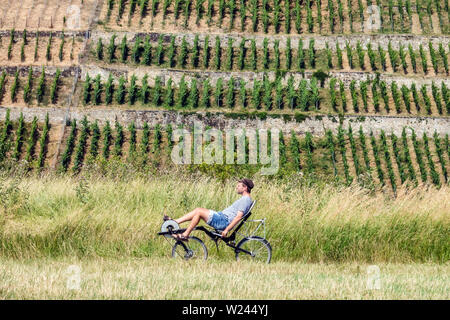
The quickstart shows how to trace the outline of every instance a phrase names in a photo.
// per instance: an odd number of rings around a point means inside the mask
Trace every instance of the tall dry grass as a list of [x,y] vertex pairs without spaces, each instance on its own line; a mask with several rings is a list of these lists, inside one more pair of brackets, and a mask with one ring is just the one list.
[[[51,174],[38,176],[32,175],[21,179],[3,178],[0,182],[0,256],[4,258],[27,259],[42,257],[168,257],[171,247],[160,237],[156,235],[160,228],[163,213],[177,217],[197,207],[221,210],[238,198],[234,180],[226,183],[207,177],[171,173],[154,176],[134,176],[118,178],[107,178],[93,175],[83,178]],[[371,194],[364,189],[326,184],[310,184],[305,179],[292,177],[284,180],[256,179],[252,197],[257,200],[252,218],[266,218],[267,237],[273,248],[273,261],[330,262],[448,262],[450,255],[450,194],[448,185],[439,189],[422,187],[411,190],[400,190],[396,199],[379,193]],[[232,250],[223,246],[218,254],[212,242],[206,242],[212,259],[233,260]]]

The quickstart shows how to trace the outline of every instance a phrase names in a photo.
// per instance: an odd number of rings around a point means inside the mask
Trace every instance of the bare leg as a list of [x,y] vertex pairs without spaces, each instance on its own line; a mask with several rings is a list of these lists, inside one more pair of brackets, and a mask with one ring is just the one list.
[[208,220],[209,216],[209,210],[204,208],[197,208],[195,209],[189,213],[175,220],[179,224],[190,220],[191,222],[187,229],[186,230],[182,235],[186,237],[188,237],[192,230],[197,226],[200,221],[200,219],[202,219],[206,222]]
[[209,210],[204,208],[197,208],[187,214],[175,220],[178,224],[180,224],[187,221],[191,221],[195,216],[195,215],[199,213],[200,212],[204,217],[206,214],[206,219],[208,219],[209,215]]
[[173,219],[179,224],[180,224],[184,222],[192,220],[196,213],[196,210],[200,209],[198,208],[197,208],[192,211],[177,219]]

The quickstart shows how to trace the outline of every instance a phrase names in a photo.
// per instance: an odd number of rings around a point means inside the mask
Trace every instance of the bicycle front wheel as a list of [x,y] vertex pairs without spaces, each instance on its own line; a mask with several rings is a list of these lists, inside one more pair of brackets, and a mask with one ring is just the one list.
[[[270,263],[272,253],[272,249],[269,242],[265,239],[260,237],[249,237],[243,239],[238,243],[236,253],[236,260],[242,260],[257,261],[265,263]],[[246,251],[240,251],[244,249]]]
[[208,256],[208,252],[206,247],[202,240],[194,236],[191,236],[188,241],[177,241],[174,245],[172,249],[172,258],[180,258],[184,260],[206,260]]

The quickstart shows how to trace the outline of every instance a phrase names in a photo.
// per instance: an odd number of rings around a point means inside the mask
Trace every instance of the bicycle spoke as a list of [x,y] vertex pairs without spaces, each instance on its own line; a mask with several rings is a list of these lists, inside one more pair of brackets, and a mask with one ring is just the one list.
[[270,262],[271,254],[271,250],[270,246],[264,239],[258,238],[248,238],[238,247],[247,251],[251,254],[249,254],[241,251],[236,254],[236,259],[251,260],[265,262]]
[[181,242],[176,242],[172,250],[172,257],[179,257],[186,260],[199,259],[205,259],[206,261],[207,255],[207,250],[203,243],[200,239],[194,237],[190,237],[188,241],[183,243]]

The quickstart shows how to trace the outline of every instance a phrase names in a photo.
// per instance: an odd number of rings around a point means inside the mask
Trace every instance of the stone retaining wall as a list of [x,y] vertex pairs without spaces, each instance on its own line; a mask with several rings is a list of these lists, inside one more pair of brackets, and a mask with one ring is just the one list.
[[[129,81],[132,75],[136,76],[138,80],[142,79],[146,73],[149,78],[149,84],[153,85],[157,76],[161,78],[162,83],[167,83],[168,79],[172,78],[173,84],[177,86],[184,75],[187,82],[194,78],[199,82],[209,78],[211,85],[215,85],[220,77],[225,83],[232,77],[236,80],[244,80],[246,84],[246,88],[253,88],[253,81],[257,80],[261,81],[266,73],[269,80],[274,81],[276,77],[275,71],[263,72],[241,71],[226,72],[228,71],[214,71],[202,70],[196,71],[172,69],[164,69],[140,66],[136,67],[124,65],[115,66],[111,68],[96,66],[98,65],[83,65],[81,68],[81,78],[84,82],[87,72],[92,79],[99,73],[102,80],[106,81],[111,72],[116,81],[120,76],[124,76]],[[413,77],[408,77],[392,75],[380,74],[380,79],[389,84],[395,80],[399,86],[406,84],[409,88],[413,82],[418,86],[424,85],[431,86],[432,81],[439,85],[441,81],[445,82],[447,86],[450,86],[450,78],[446,77],[421,78]],[[342,80],[347,88],[352,80],[356,80],[358,85],[359,81],[376,78],[376,74],[372,72],[348,72],[332,71],[328,73],[332,77]],[[311,79],[313,72],[308,70],[303,73],[302,72],[285,72],[281,82],[285,85],[291,75],[294,80],[294,84],[297,85],[301,79]],[[325,82],[325,87],[328,84],[330,77]]]
[[[175,35],[175,44],[180,45],[184,36],[189,46],[193,46],[195,36],[198,34],[200,47],[202,46],[207,35],[209,36],[210,46],[214,48],[215,38],[219,35],[221,47],[227,48],[228,44],[228,39],[233,39],[233,47],[238,48],[242,39],[255,39],[257,48],[263,48],[264,37],[269,40],[268,44],[269,48],[273,48],[276,40],[279,40],[279,46],[281,50],[286,48],[287,37],[291,39],[291,45],[292,49],[297,49],[299,39],[303,39],[304,49],[308,48],[310,39],[314,39],[315,45],[315,50],[326,49],[326,42],[328,42],[330,49],[334,51],[336,47],[335,43],[338,42],[341,48],[345,48],[345,44],[348,40],[350,47],[355,48],[359,40],[364,50],[370,42],[373,48],[379,45],[383,48],[387,50],[389,41],[391,41],[392,47],[397,50],[402,43],[406,48],[410,43],[414,49],[418,50],[421,43],[427,51],[428,49],[428,42],[431,41],[436,50],[441,42],[447,51],[450,40],[450,36],[401,35],[373,34],[332,35],[331,36],[311,35],[259,35],[232,33],[222,33],[218,34],[212,33],[193,33],[188,31],[185,33],[172,33],[168,32],[163,34],[163,40],[166,44],[170,42],[171,35]],[[148,35],[151,41],[155,43],[159,40],[160,33],[152,32],[147,33],[125,32],[107,32],[95,30],[91,34],[91,39],[96,43],[100,37],[104,43],[109,43],[113,33],[117,35],[115,42],[118,46],[125,34],[128,41],[135,41],[136,37],[143,39]],[[251,45],[251,41],[246,41],[245,45],[248,49]]]
[[[45,66],[45,74],[53,77],[56,73],[56,71],[59,67],[62,77],[71,77],[75,75],[78,66],[63,67],[49,66]],[[19,71],[19,76],[27,76],[29,71],[29,66],[0,66],[0,73],[4,71],[10,75],[14,75],[17,70]],[[31,66],[33,71],[33,77],[37,77],[41,74],[42,70],[42,66]]]
[[[266,119],[261,119],[257,117],[242,119],[234,119],[226,116],[222,113],[190,112],[182,112],[158,110],[140,110],[88,109],[80,108],[70,110],[69,118],[81,121],[85,115],[90,122],[98,120],[100,124],[104,124],[108,121],[113,124],[116,120],[125,126],[133,122],[140,129],[146,121],[153,128],[156,124],[165,125],[171,124],[175,126],[182,125],[191,126],[198,121],[204,125],[223,130],[238,128],[266,129],[277,128],[288,134],[293,130],[301,135],[309,131],[315,136],[324,136],[326,128],[336,133],[340,122],[338,117],[329,115],[317,116],[311,116],[299,122],[293,120],[285,121],[283,117],[273,118],[268,115]],[[342,125],[346,130],[350,124],[355,131],[361,126],[367,135],[371,131],[378,135],[382,129],[387,133],[401,134],[403,127],[407,126],[414,129],[419,136],[425,132],[429,135],[435,132],[442,136],[450,133],[450,117],[412,117],[390,116],[342,116]],[[39,121],[43,122],[48,111],[51,123],[63,123],[67,110],[62,108],[24,108],[10,107],[12,120],[17,120],[22,112],[26,121],[30,123],[35,115]],[[5,119],[6,107],[2,106],[0,110],[0,122]]]

